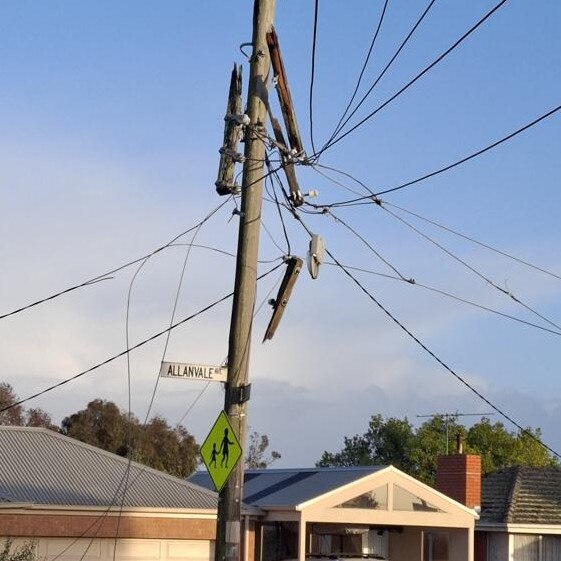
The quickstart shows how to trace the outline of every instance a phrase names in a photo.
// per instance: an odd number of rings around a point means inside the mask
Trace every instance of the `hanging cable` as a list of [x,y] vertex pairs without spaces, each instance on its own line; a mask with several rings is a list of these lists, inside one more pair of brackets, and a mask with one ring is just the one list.
[[561,281],[561,276],[555,273],[508,253],[487,244],[476,239],[421,215],[417,213],[394,204],[387,201],[382,201],[382,204],[396,209],[408,214],[448,232],[495,253],[510,259],[518,263],[557,279]]
[[[147,338],[132,346],[77,374],[63,380],[29,396],[0,409],[0,413],[8,410],[23,404],[47,393],[98,369],[122,357],[128,352],[135,350],[160,337],[170,331],[192,320],[227,300],[233,296],[233,291],[222,297],[187,317],[175,323],[171,326]],[[280,263],[256,278],[259,280],[270,274],[283,265]]]
[[509,291],[503,288],[498,285],[488,277],[476,269],[464,260],[459,257],[438,242],[386,207],[380,202],[379,206],[392,216],[435,246],[483,280],[489,285],[510,298],[515,302],[559,331],[561,331],[561,326],[546,317],[521,300]]
[[[351,107],[358,92],[364,74],[368,64],[382,25],[388,4],[390,0],[385,0],[372,41],[371,42],[363,65],[358,78],[355,88],[351,97],[333,132],[326,144],[330,142],[339,131],[342,123]],[[365,98],[359,103],[358,108],[361,105]],[[356,108],[352,113],[356,112]],[[433,3],[436,0],[432,0]]]
[[323,152],[338,143],[377,114],[381,110],[398,97],[452,52],[466,39],[499,9],[508,1],[502,0],[496,5],[480,19],[452,45],[435,60],[425,68],[399,90],[373,111],[345,132],[341,134],[331,141],[322,151]]
[[313,152],[315,153],[315,149],[313,129],[313,93],[315,73],[315,62],[316,46],[318,22],[319,0],[315,0],[314,12],[313,35],[311,57],[311,72],[309,92],[309,114],[310,136],[311,144]]
[[[530,431],[525,428],[512,417],[501,409],[465,379],[443,361],[410,330],[399,320],[376,298],[367,290],[353,274],[344,267],[330,251],[326,247],[325,252],[335,263],[346,276],[350,278],[369,299],[388,317],[418,345],[440,365],[462,384],[504,418],[511,423],[523,433],[538,443],[555,456],[561,459],[561,455],[551,447],[545,443]],[[297,212],[293,209],[293,215],[307,232],[311,236],[313,233],[305,224]]]

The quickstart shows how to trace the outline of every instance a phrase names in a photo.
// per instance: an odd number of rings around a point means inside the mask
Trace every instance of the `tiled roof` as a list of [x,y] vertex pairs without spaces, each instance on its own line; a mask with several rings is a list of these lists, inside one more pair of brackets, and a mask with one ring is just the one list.
[[480,522],[503,523],[543,524],[561,524],[561,469],[553,467],[541,467],[515,466],[495,472],[484,477],[482,483],[482,508],[480,518]]
[[[27,503],[46,505],[107,506],[121,504],[123,482],[126,477],[128,460],[124,458],[45,429],[0,426],[0,502]],[[217,508],[217,495],[209,490],[131,461],[128,487],[124,502],[125,507],[143,507],[204,510]],[[120,490],[116,501],[115,493]]]
[[[368,467],[340,468],[275,469],[249,470],[245,471],[243,503],[260,508],[275,507],[293,507],[378,471],[386,466],[366,466]],[[207,472],[198,472],[189,477],[189,481],[209,488],[213,487]]]

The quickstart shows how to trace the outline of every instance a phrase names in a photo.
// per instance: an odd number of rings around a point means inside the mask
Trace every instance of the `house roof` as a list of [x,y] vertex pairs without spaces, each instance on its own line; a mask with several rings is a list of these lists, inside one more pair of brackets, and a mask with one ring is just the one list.
[[[386,466],[366,466],[364,467],[327,468],[279,469],[245,470],[243,503],[260,508],[294,507],[314,498],[383,469]],[[192,482],[210,489],[212,485],[208,472],[197,472],[188,479]]]
[[481,523],[499,523],[556,525],[561,524],[561,469],[554,467],[542,467],[514,466],[497,471],[484,477],[482,481],[482,502],[480,519]]
[[[128,463],[127,459],[67,437],[46,429],[37,428],[0,426],[0,503],[28,503],[63,506],[103,506],[120,505]],[[203,510],[217,508],[217,495],[209,490],[131,461],[127,490],[123,506]],[[119,490],[116,500],[114,494]]]

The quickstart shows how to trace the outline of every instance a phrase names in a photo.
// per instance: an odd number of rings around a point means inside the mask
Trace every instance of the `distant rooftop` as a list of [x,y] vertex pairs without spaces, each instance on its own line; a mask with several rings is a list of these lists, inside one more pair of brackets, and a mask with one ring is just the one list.
[[[363,467],[326,468],[278,469],[246,470],[244,480],[244,503],[258,508],[287,507],[293,507],[378,471],[386,466],[365,466]],[[207,472],[195,472],[188,480],[198,485],[212,489],[212,483]]]
[[480,522],[538,524],[545,525],[552,524],[556,525],[561,524],[561,469],[554,467],[541,467],[515,466],[497,471],[484,477],[482,481],[482,506],[480,518]]
[[[36,428],[0,426],[0,503],[31,503],[44,505],[79,506],[101,506],[120,505],[122,493],[115,502],[114,495],[126,479],[127,459],[67,437],[46,429]],[[217,508],[217,495],[210,490],[131,461],[127,492],[124,503],[125,507],[143,507],[204,510]]]

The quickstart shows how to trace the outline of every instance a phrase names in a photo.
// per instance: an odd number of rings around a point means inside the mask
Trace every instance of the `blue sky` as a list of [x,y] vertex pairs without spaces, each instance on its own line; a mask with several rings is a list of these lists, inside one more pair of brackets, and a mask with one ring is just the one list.
[[[17,1],[0,4],[0,62],[3,70],[0,94],[0,173],[1,237],[0,312],[7,311],[93,276],[154,249],[193,224],[222,201],[214,191],[229,73],[234,62],[245,62],[237,46],[251,38],[251,2]],[[256,318],[251,374],[254,386],[249,422],[254,429],[268,434],[284,465],[312,465],[325,449],[339,449],[343,435],[363,432],[372,413],[407,417],[434,412],[489,410],[408,340],[341,272],[325,264],[317,281],[301,277],[275,340],[260,344],[270,311],[266,307]],[[450,163],[494,141],[560,104],[561,7],[557,1],[509,1],[447,58],[367,123],[323,155],[321,163],[345,170],[377,190],[402,183]],[[412,210],[560,274],[559,241],[561,115],[557,114],[502,146],[449,172],[385,197],[387,201]],[[546,442],[560,450],[561,391],[559,338],[395,281],[362,274],[359,279],[401,320],[451,366],[523,425],[542,426]],[[0,365],[2,376],[22,397],[93,365],[124,348],[127,289],[134,270],[0,322]],[[314,132],[317,145],[327,138],[351,94],[380,13],[382,1],[320,2],[314,98]],[[337,212],[405,275],[527,320],[541,322],[381,210],[371,206],[342,209]],[[495,4],[489,1],[437,0],[422,25],[357,115],[365,116],[438,56]],[[561,282],[416,221],[416,225],[554,322],[561,323]],[[131,303],[131,341],[141,340],[167,325],[186,248],[177,247],[152,259],[135,282]],[[313,2],[277,2],[276,24],[304,142],[311,153],[308,118]],[[214,363],[226,357],[230,307],[228,302],[172,333],[167,359]],[[234,264],[232,258],[200,249],[192,251],[176,314],[181,319],[232,289]],[[125,362],[118,362],[36,401],[59,420],[98,396],[127,406]],[[369,86],[428,3],[391,1],[362,86]],[[388,273],[383,264],[345,229],[326,216],[305,218],[342,263]],[[143,417],[163,350],[159,341],[132,355],[132,409]],[[175,424],[199,393],[200,385],[162,380],[154,409]],[[233,252],[238,228],[230,203],[202,229],[196,241]],[[222,389],[210,387],[186,419],[185,424],[201,442],[222,405]],[[303,190],[319,189],[318,205],[354,196],[308,169],[297,170]],[[275,208],[265,201],[263,221],[281,248],[285,245]],[[308,239],[288,215],[287,225],[293,253],[304,257]],[[282,254],[263,231],[260,254],[264,260]],[[263,300],[279,278],[274,275],[260,285],[258,299]]]

